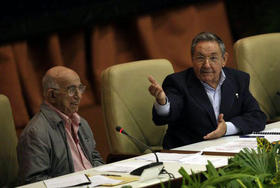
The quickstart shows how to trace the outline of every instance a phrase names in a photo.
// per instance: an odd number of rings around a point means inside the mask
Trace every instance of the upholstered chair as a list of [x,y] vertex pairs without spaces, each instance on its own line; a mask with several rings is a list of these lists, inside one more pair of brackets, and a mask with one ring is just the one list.
[[16,182],[18,170],[17,156],[16,151],[17,139],[15,127],[13,117],[9,100],[6,96],[2,95],[0,95],[0,144],[1,142],[0,149],[0,187],[14,187]]
[[147,76],[151,75],[161,84],[166,76],[174,72],[172,65],[167,59],[154,59],[152,60],[145,60],[126,63],[121,64],[109,67],[102,74],[102,106],[105,122],[107,132],[107,136],[111,153],[126,154],[140,154],[148,150],[142,145],[137,143],[128,137],[116,131],[116,126],[121,126],[128,133],[151,148],[153,150],[161,150],[163,138],[167,127],[165,126],[156,126],[152,120],[152,109],[154,101],[154,97],[150,95],[148,88],[150,84]]
[[234,45],[234,57],[237,64],[237,68],[250,74],[251,81],[250,82],[250,90],[251,92],[258,102],[261,108],[265,113],[269,121],[276,121],[280,120],[280,79],[280,33],[270,33],[268,34],[263,34],[249,37],[238,40]]

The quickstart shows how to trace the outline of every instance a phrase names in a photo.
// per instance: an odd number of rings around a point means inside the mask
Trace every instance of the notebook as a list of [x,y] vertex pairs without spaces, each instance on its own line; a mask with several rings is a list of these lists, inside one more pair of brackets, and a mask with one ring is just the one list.
[[257,132],[252,132],[251,136],[252,135],[280,135],[280,128],[273,128],[275,129],[261,131]]

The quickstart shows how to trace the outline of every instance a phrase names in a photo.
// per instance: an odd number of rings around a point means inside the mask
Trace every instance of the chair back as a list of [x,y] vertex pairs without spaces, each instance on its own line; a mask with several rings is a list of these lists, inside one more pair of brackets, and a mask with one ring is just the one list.
[[280,78],[280,33],[272,33],[266,34],[258,35],[241,39],[237,41],[234,45],[234,55],[237,65],[238,69],[243,71],[249,73],[251,78],[250,87],[251,92],[258,102],[261,108],[267,116],[268,120],[280,120],[280,93],[278,94],[276,93],[280,92],[280,86],[279,82]]
[[2,95],[0,95],[0,131],[0,144],[1,142],[0,151],[0,187],[12,187],[15,185],[17,177],[18,169],[17,155],[16,151],[17,139],[14,122],[13,118],[10,104],[9,100],[6,96]]
[[163,138],[164,137],[167,126],[156,126],[152,120],[152,108],[155,100],[153,96],[151,96],[148,90],[150,83],[147,76],[151,75],[161,84],[166,76],[174,72],[172,65],[168,60],[162,59],[154,59],[152,60],[145,60],[126,63],[108,67],[102,74],[102,106],[107,133],[107,137],[109,144],[111,153],[124,154],[140,154],[144,152],[145,148],[131,140],[127,136],[123,135],[116,131],[115,126],[121,126],[127,133],[149,146],[154,150],[161,150]]

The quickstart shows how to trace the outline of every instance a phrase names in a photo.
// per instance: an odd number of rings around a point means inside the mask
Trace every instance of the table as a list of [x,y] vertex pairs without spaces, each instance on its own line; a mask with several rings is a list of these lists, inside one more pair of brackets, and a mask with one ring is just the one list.
[[[217,145],[224,144],[227,142],[231,142],[232,141],[239,138],[239,136],[226,136],[221,138],[213,140],[209,140],[176,148],[175,148],[169,152],[180,152],[180,150],[183,154],[184,152],[189,153],[198,152],[203,150],[208,147]],[[180,167],[184,167],[187,172],[190,173],[191,169],[195,172],[201,172],[206,170],[206,169],[205,165],[200,165],[186,164],[170,162],[168,163],[165,162],[164,165],[166,170],[171,173],[175,176],[176,179],[181,178],[181,176],[178,172],[178,171]],[[166,175],[161,175],[157,178],[142,182],[138,181],[133,182],[126,184],[115,186],[113,186],[117,188],[126,185],[130,185],[133,187],[145,187],[153,185],[158,185],[156,186],[160,187],[160,182],[163,182],[168,181],[169,177]],[[99,167],[95,168],[94,168],[83,171],[72,173],[64,176],[64,177],[68,176],[68,177],[72,176],[76,174],[88,174],[95,175],[102,174],[102,172],[95,170]],[[23,186],[21,187],[23,188],[32,188],[45,187],[43,181],[42,181],[34,183]],[[270,130],[274,128],[280,128],[280,121],[271,124],[267,124],[265,130]],[[206,155],[208,159],[213,158],[227,158],[230,156],[212,155]],[[132,162],[133,162],[137,159],[133,158],[130,158],[132,159],[122,160],[124,161],[115,162],[118,163],[127,161]],[[113,173],[115,174],[126,175],[130,175],[127,173],[123,174],[117,173]],[[107,165],[111,165],[116,164],[114,163],[110,163],[112,164],[105,164]]]
[[[178,171],[180,167],[184,167],[187,172],[191,174],[191,169],[195,172],[201,172],[206,170],[206,169],[205,165],[194,165],[178,163],[170,162],[168,163],[164,163],[164,166],[167,171],[171,173],[176,177],[174,178],[181,178],[181,176]],[[153,185],[158,184],[159,186],[160,182],[168,181],[169,177],[166,175],[160,175],[159,177],[154,179],[145,181],[143,182],[137,181],[129,183],[127,184],[132,186],[133,187],[144,187]],[[97,171],[96,168],[86,170],[69,174],[64,176],[64,177],[69,176],[67,177],[72,176],[78,174],[89,174],[93,175],[104,174],[104,172]],[[41,181],[34,183],[25,185],[20,187],[24,188],[34,188],[45,187],[43,181]],[[123,161],[128,161],[132,162],[136,160],[135,158],[130,158],[132,159],[129,159],[117,162],[116,163],[125,162]],[[223,156],[207,156],[207,158],[220,158]],[[129,175],[128,173],[110,173],[111,174]],[[120,185],[118,186],[113,186],[116,187],[121,187],[124,185]],[[111,163],[112,164],[105,164],[107,165],[111,165],[115,163]]]
[[[205,148],[218,145],[224,144],[228,142],[230,142],[239,138],[239,136],[226,136],[218,139],[211,140],[207,140],[205,141],[192,144],[176,148],[174,148],[174,150],[191,151],[203,151]],[[280,121],[279,121],[277,122],[276,122],[269,124],[266,125],[265,130],[270,130],[276,128],[280,128]],[[279,141],[280,139],[280,134],[279,136]]]

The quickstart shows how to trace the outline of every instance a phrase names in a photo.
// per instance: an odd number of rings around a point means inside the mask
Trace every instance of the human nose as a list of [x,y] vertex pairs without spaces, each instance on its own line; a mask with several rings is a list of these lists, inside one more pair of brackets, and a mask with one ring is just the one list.
[[204,59],[203,66],[210,66],[211,62],[209,57],[207,57]]
[[80,99],[82,96],[83,92],[78,89],[75,89],[74,95],[72,95],[76,98]]

